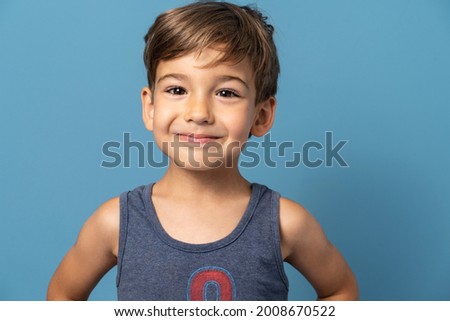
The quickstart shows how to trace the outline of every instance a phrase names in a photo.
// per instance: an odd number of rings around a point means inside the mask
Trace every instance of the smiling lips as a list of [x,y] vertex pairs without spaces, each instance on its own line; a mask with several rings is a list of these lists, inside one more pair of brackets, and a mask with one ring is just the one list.
[[197,134],[191,133],[193,134],[188,134],[178,133],[177,136],[178,136],[180,141],[185,142],[196,143],[203,144],[217,140],[217,139],[221,137],[210,135],[201,134]]

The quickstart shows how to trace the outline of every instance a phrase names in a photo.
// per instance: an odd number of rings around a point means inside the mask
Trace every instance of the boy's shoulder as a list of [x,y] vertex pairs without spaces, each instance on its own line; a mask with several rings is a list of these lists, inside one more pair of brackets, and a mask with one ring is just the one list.
[[[116,196],[106,201],[98,207],[84,225],[82,231],[84,231],[86,235],[95,238],[94,242],[101,242],[116,255],[118,250],[118,240],[120,221],[120,197]],[[87,232],[92,230],[92,233]]]
[[96,221],[103,224],[101,225],[111,225],[111,224],[115,225],[116,220],[119,218],[120,212],[120,197],[116,196],[106,201],[97,208],[91,217]]
[[299,232],[298,229],[304,229],[309,222],[307,221],[313,220],[313,217],[305,207],[298,203],[288,198],[280,196],[280,227],[283,231],[288,232],[292,230]]
[[284,197],[280,197],[280,210],[279,215],[280,225],[280,229],[284,258],[289,257],[294,252],[298,251],[299,248],[303,248],[308,246],[308,243],[311,244],[316,240],[323,237],[323,232],[319,224],[304,206],[294,201]]

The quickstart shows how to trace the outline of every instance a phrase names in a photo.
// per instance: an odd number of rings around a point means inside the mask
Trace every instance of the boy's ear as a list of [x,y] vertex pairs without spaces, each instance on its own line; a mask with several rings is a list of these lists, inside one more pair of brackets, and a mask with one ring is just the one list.
[[146,127],[149,131],[153,131],[154,106],[153,102],[152,91],[149,87],[144,87],[141,92],[142,110],[142,114],[144,123]]
[[260,103],[256,106],[257,112],[253,125],[251,129],[251,134],[257,137],[261,137],[269,131],[272,126],[274,120],[276,107],[276,101],[275,97],[271,96],[271,97],[264,101]]

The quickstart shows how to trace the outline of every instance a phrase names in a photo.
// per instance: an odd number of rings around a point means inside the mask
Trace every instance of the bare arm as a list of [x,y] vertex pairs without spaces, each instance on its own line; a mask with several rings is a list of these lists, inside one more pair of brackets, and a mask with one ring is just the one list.
[[48,287],[47,300],[86,300],[93,289],[103,276],[116,264],[117,260],[119,225],[120,210],[119,205],[119,199],[116,197],[106,202],[96,210],[92,216],[85,223],[80,232],[76,242],[63,259],[53,276]]
[[316,290],[319,300],[358,300],[358,288],[357,283],[352,271],[340,253],[328,240],[319,224],[308,211],[298,204],[285,198],[280,198],[280,223],[283,258],[301,272]]

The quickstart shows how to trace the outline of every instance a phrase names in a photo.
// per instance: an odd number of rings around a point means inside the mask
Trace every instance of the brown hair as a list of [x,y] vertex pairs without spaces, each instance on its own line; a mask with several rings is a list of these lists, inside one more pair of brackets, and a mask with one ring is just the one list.
[[201,1],[193,3],[182,7],[170,10],[158,16],[144,38],[146,43],[144,54],[144,62],[146,67],[149,86],[153,89],[157,66],[160,61],[176,58],[194,51],[201,52],[202,49],[211,48],[224,52],[214,64],[227,62],[236,63],[248,58],[253,68],[256,88],[256,103],[261,102],[276,94],[277,88],[277,81],[280,68],[276,48],[273,39],[274,27],[266,22],[267,18],[256,9],[248,6],[239,6],[224,2]]

